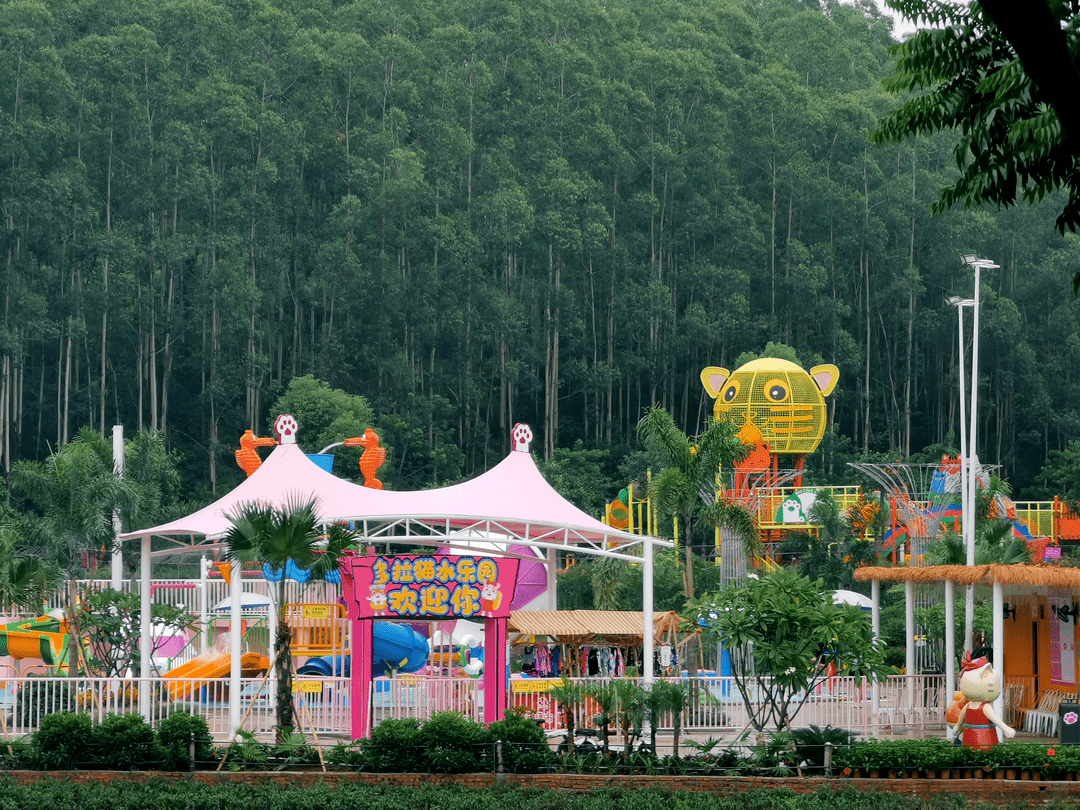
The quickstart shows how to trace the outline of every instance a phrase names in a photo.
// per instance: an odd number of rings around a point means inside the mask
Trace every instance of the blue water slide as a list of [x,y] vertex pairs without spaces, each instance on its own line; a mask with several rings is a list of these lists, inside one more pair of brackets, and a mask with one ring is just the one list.
[[[428,642],[423,636],[406,625],[387,622],[376,622],[373,627],[372,655],[374,676],[388,675],[393,670],[406,673],[416,672],[427,663],[429,652]],[[324,677],[351,677],[351,656],[328,656],[310,659],[297,670],[297,675],[304,675]]]

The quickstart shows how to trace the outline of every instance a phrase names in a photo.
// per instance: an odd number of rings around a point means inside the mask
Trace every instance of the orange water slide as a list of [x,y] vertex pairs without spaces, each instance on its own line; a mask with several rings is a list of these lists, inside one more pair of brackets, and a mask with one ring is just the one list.
[[69,639],[66,630],[66,623],[48,616],[42,616],[30,622],[24,621],[7,624],[0,632],[0,656],[9,655],[17,660],[26,659],[41,659],[46,666],[59,666],[66,655]]
[[[171,699],[176,700],[189,696],[193,690],[206,684],[209,680],[226,677],[230,671],[230,655],[214,653],[214,657],[204,658],[198,657],[165,673],[163,679],[174,682],[168,684]],[[245,677],[251,677],[267,670],[270,665],[269,658],[258,653],[248,652],[241,655],[241,674]]]

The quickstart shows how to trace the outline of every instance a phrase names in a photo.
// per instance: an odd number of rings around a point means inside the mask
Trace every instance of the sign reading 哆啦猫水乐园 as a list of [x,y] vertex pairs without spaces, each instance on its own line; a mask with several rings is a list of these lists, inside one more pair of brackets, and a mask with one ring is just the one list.
[[350,613],[356,618],[507,618],[510,613],[510,604],[513,598],[519,561],[514,559],[447,555],[352,557],[346,564],[352,576]]

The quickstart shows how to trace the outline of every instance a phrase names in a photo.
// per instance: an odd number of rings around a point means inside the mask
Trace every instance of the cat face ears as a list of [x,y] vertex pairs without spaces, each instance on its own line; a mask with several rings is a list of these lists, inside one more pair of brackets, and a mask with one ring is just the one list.
[[839,374],[838,368],[832,364],[826,364],[812,367],[809,374],[821,392],[823,396],[829,396],[833,390],[837,382]]
[[717,398],[723,385],[730,376],[729,370],[719,367],[707,367],[701,371],[700,376],[701,382],[711,398]]
[[[832,364],[824,364],[811,368],[809,375],[824,397],[829,396],[835,387],[839,376],[838,367]],[[731,375],[730,371],[721,367],[707,367],[700,372],[700,379],[705,389],[712,398],[717,398],[722,388]]]

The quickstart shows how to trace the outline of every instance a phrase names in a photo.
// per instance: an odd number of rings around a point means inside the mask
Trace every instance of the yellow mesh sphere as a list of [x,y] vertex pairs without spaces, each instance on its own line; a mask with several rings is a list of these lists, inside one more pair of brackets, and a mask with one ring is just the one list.
[[[827,425],[824,397],[833,391],[839,372],[834,365],[816,366],[808,372],[791,362],[776,358],[763,358],[746,363],[731,374],[724,368],[710,367],[701,371],[701,379],[707,391],[715,398],[714,418],[727,418],[738,430],[748,425],[756,428],[775,454],[806,454],[816,451]],[[753,434],[753,430],[746,430],[742,435]]]

